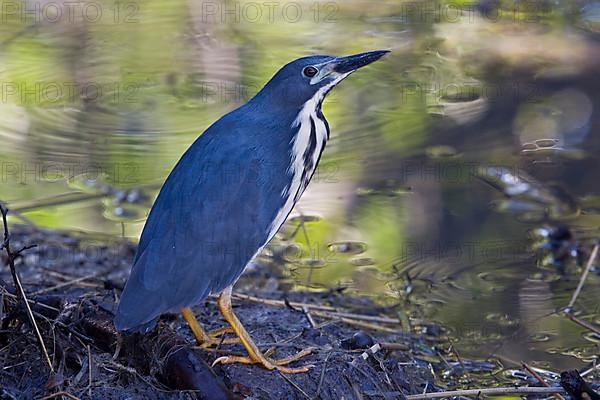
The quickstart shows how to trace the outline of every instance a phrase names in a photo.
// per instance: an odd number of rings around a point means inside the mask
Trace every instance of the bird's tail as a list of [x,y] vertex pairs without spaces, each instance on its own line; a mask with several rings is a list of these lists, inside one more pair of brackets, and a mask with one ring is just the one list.
[[123,292],[115,314],[114,323],[117,330],[121,331],[146,333],[153,329],[163,309],[161,297],[155,294],[150,292],[141,285],[136,283],[136,279],[133,275],[128,281]]

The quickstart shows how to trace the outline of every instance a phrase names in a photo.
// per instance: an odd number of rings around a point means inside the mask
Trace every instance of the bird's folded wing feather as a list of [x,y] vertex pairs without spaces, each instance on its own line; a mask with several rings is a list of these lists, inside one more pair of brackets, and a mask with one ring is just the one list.
[[250,145],[253,141],[233,132],[216,134],[208,130],[187,151],[170,174],[155,202],[144,229],[132,271],[121,300],[115,323],[123,329],[132,329],[156,318],[162,313],[179,309],[202,300],[211,292],[215,293],[234,283],[257,250],[266,243],[270,226],[279,208],[283,206],[281,195],[285,182],[283,177],[273,173],[274,165],[267,165],[260,148]]

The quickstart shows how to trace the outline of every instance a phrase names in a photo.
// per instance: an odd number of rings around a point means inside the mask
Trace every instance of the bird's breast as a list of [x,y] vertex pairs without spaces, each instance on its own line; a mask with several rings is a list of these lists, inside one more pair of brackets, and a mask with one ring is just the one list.
[[291,126],[296,132],[290,143],[291,150],[289,154],[289,166],[287,170],[289,184],[283,188],[281,195],[284,200],[283,205],[270,227],[269,240],[275,235],[301,196],[311,179],[315,171],[329,135],[329,126],[322,113],[318,103],[309,100],[303,107]]

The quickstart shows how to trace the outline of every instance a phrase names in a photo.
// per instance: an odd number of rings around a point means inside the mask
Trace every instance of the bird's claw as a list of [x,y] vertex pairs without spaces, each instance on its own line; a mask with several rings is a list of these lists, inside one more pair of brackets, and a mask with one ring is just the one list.
[[212,331],[208,332],[208,336],[210,336],[212,338],[218,338],[228,333],[235,333],[233,329],[231,327],[227,326],[225,327],[219,328]]
[[211,337],[207,340],[205,340],[198,346],[203,349],[208,349],[216,347],[223,345],[228,345],[239,344],[241,339],[237,338],[238,337],[232,338],[222,339]]
[[229,333],[236,333],[229,327],[223,327],[206,333],[202,332],[201,334],[197,335],[193,332],[197,340],[199,347],[203,349],[208,349],[222,345],[240,344],[240,340],[238,337],[228,338],[223,338],[223,336]]
[[[265,356],[260,359],[254,359],[249,357],[237,356],[223,356],[216,359],[212,364],[213,367],[219,364],[234,364],[236,363],[249,365],[256,364],[260,364],[268,370],[276,370],[283,373],[291,374],[304,373],[309,371],[315,365],[307,365],[296,368],[290,368],[285,366],[310,354],[315,350],[311,347],[303,350],[294,355],[277,360],[270,359]],[[272,348],[264,354],[269,354],[273,352]]]
[[215,330],[208,333],[208,339],[203,342],[200,346],[205,349],[216,347],[220,345],[238,344],[242,341],[237,337],[229,338],[223,338],[224,335],[228,333],[234,333],[230,327],[224,327]]

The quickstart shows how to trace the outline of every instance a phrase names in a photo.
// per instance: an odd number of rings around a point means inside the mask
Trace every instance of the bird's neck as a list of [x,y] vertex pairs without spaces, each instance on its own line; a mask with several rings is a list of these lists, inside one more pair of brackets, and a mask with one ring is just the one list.
[[286,158],[288,167],[285,171],[289,178],[287,185],[280,195],[285,202],[270,227],[270,238],[277,231],[303,193],[314,173],[329,136],[329,126],[321,111],[321,100],[306,102],[300,110],[296,111],[293,121],[286,131],[291,131],[292,135],[288,142]]

